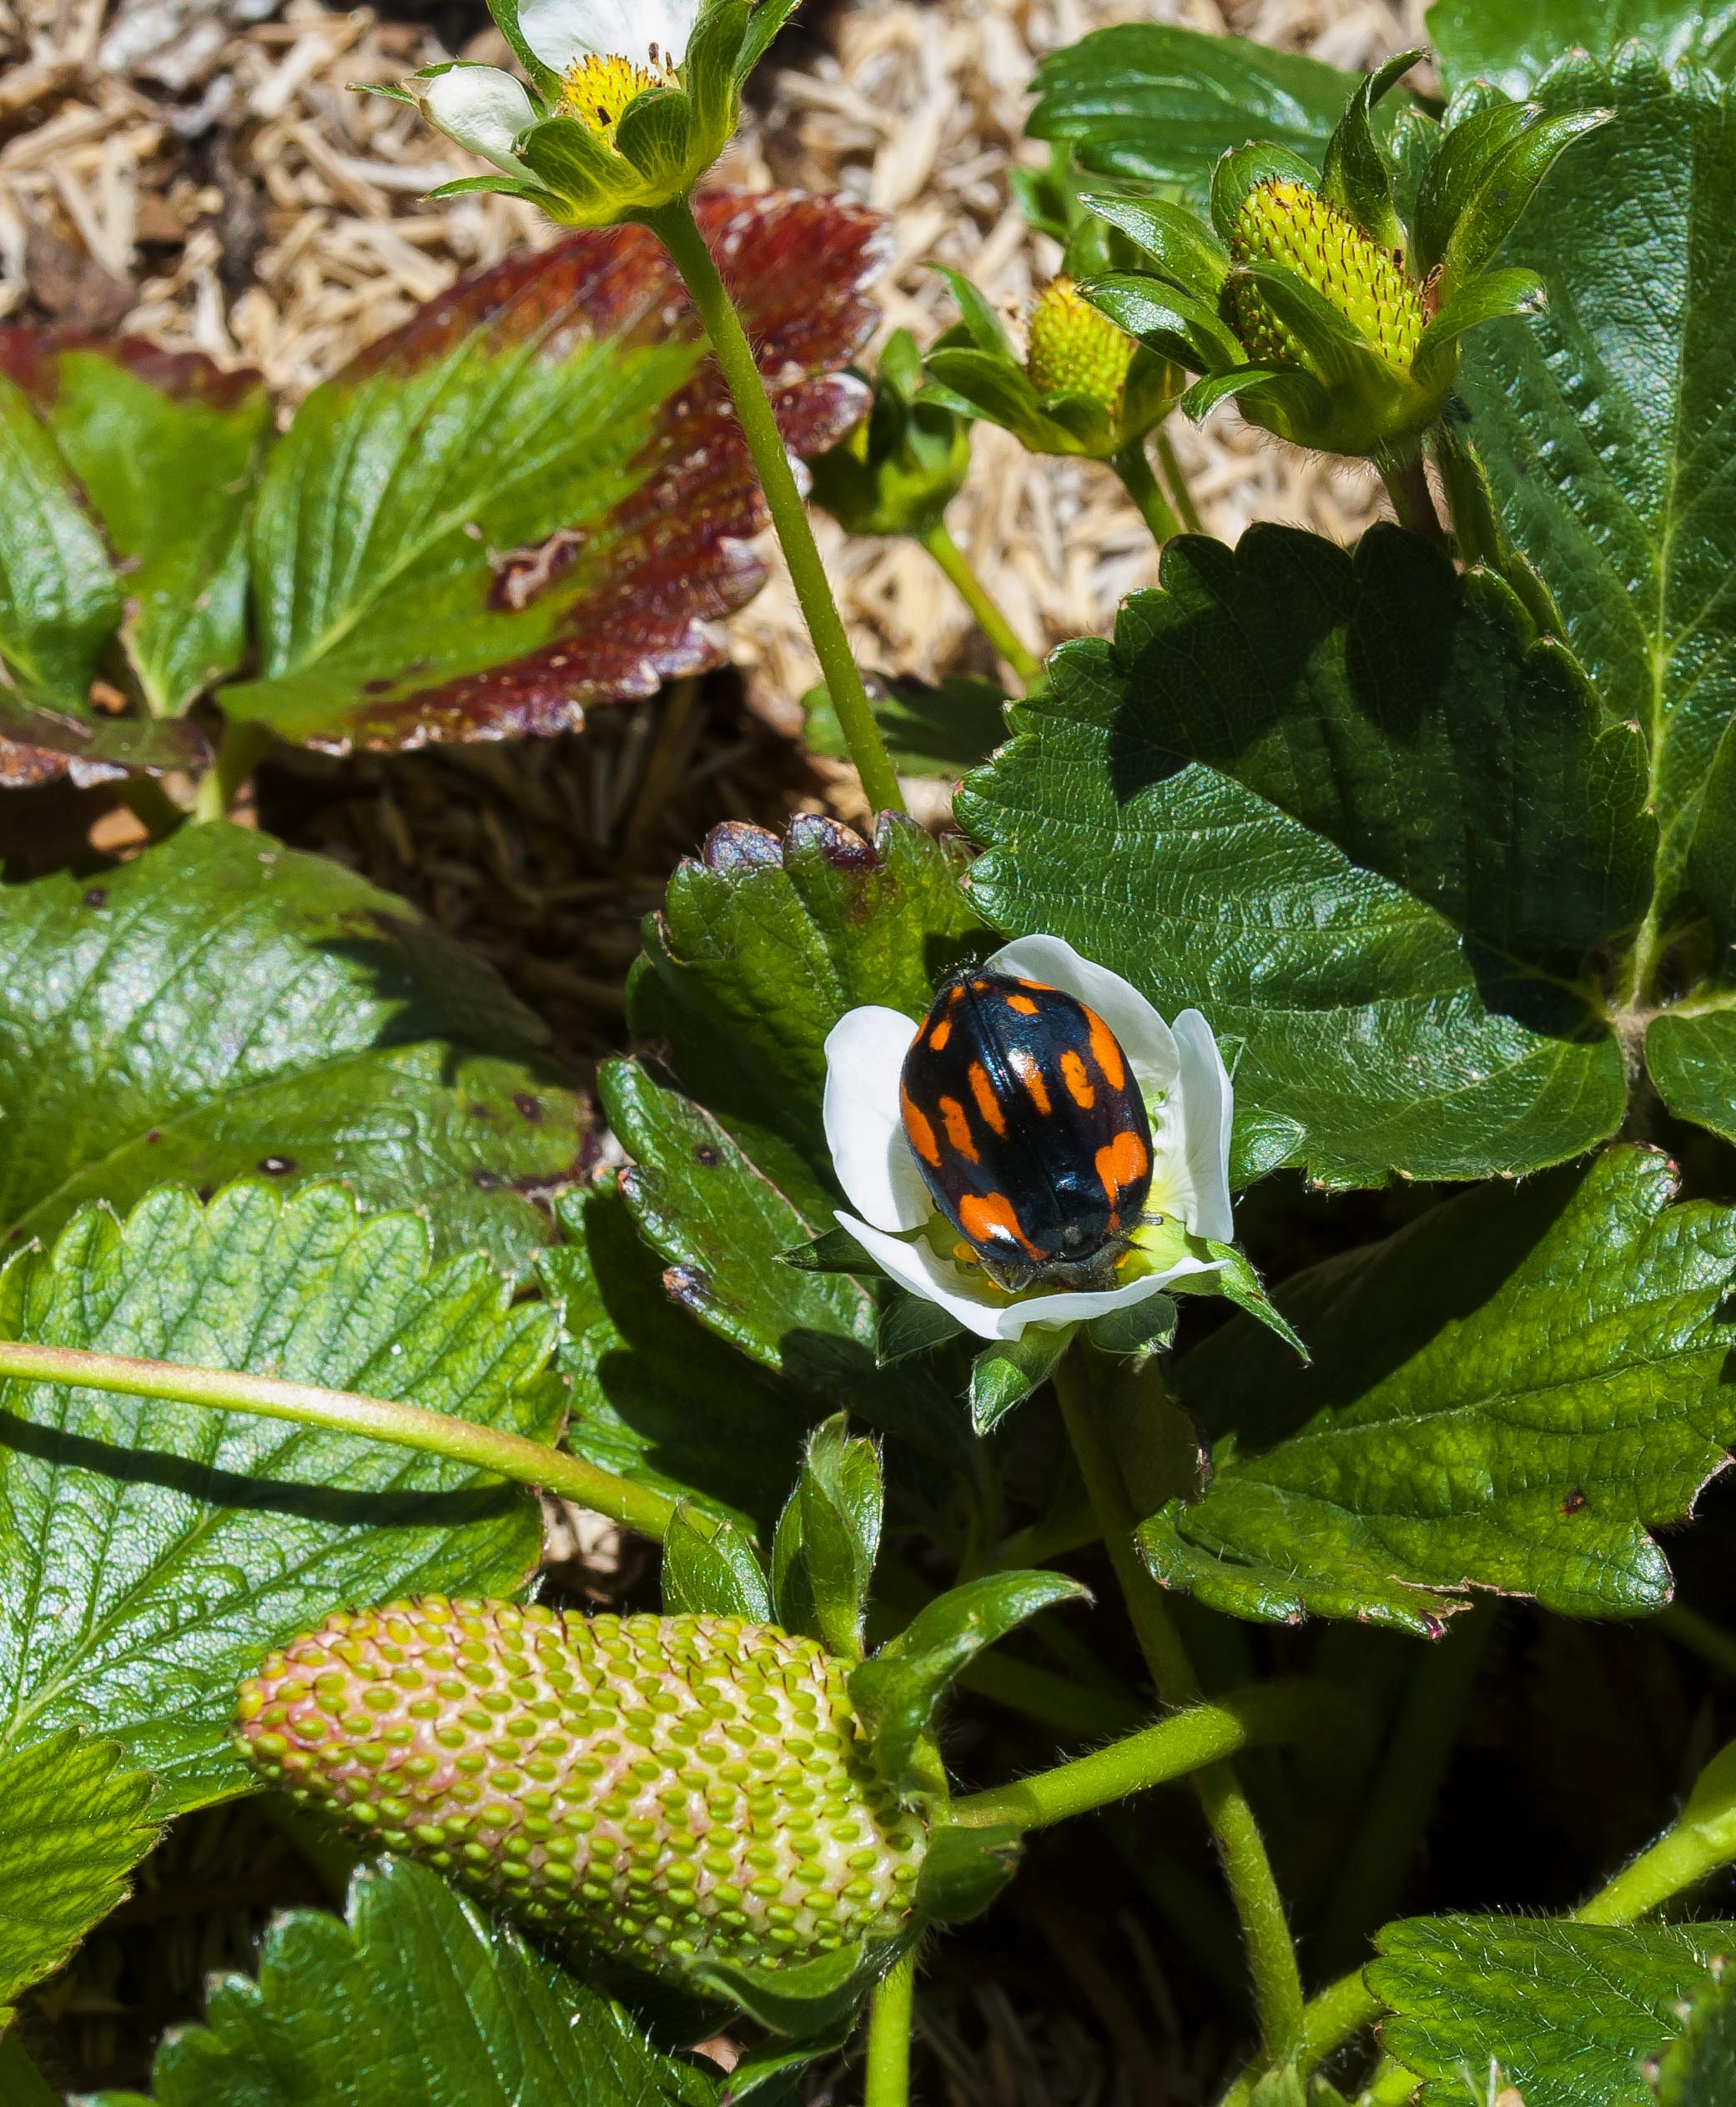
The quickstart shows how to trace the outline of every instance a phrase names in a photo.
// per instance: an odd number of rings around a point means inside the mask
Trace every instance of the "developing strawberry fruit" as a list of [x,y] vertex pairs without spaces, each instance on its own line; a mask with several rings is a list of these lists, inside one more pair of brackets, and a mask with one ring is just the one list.
[[1013,1293],[1038,1284],[1091,1289],[1110,1285],[1150,1189],[1152,1161],[1150,1121],[1121,1045],[1103,1018],[1074,996],[1036,980],[967,968],[943,983],[903,1062],[899,1101],[904,1129],[929,1193],[994,1283]]

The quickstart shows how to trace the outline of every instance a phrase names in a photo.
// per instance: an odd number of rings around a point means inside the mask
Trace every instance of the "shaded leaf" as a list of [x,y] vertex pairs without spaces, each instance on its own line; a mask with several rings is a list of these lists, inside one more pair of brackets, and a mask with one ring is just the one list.
[[386,1859],[356,1873],[344,1921],[320,1911],[298,1910],[276,1918],[265,1936],[258,1982],[233,1974],[214,1980],[203,2024],[176,2029],[158,2051],[153,2077],[157,2107],[703,2107],[717,2095],[713,2082],[651,2047],[623,2012],[544,1959],[412,1861]]
[[[765,576],[747,542],[765,522],[757,482],[716,369],[702,360],[696,322],[664,249],[647,230],[623,227],[579,232],[546,252],[512,259],[440,298],[308,399],[272,460],[261,497],[254,559],[262,630],[259,676],[224,691],[224,708],[290,737],[332,749],[558,732],[580,723],[584,705],[648,694],[665,678],[702,669],[720,655],[704,625],[744,604]],[[697,204],[701,224],[742,310],[793,452],[824,451],[863,413],[864,386],[840,371],[872,324],[862,288],[880,264],[878,221],[850,206],[792,194],[715,192]]]
[[1487,80],[1516,98],[1527,96],[1564,51],[1579,48],[1598,59],[1613,59],[1629,41],[1638,41],[1668,64],[1707,64],[1725,78],[1736,68],[1736,5],[1730,0],[1437,0],[1426,16],[1427,30],[1448,84],[1455,89],[1475,80]]
[[[905,677],[869,677],[866,686],[893,767],[902,774],[954,779],[985,761],[1006,737],[1005,691],[999,681],[976,675],[950,676],[936,687]],[[806,716],[805,738],[811,751],[833,757],[849,758],[848,747],[827,691],[822,685],[803,697]]]
[[883,1494],[878,1454],[872,1441],[848,1435],[847,1416],[838,1414],[813,1431],[794,1491],[778,1524],[774,1550],[774,1575],[780,1620],[786,1628],[809,1632],[839,1659],[862,1659],[863,1632],[882,1525]]
[[1380,1956],[1366,1969],[1369,1985],[1393,2014],[1381,2028],[1382,2047],[1428,2082],[1420,2092],[1421,2107],[1461,2107],[1467,2070],[1486,2077],[1492,2058],[1505,2084],[1519,2089],[1527,2107],[1653,2107],[1642,2065],[1682,2029],[1681,2000],[1710,1988],[1712,1959],[1733,1951],[1736,1923],[1673,1923],[1619,1928],[1515,1918],[1411,1919],[1387,1926],[1377,1937]]
[[110,716],[101,712],[63,710],[27,702],[0,690],[0,787],[28,787],[66,777],[79,789],[138,774],[162,775],[179,769],[199,771],[209,758],[206,740],[195,726],[183,719],[160,720]]
[[1163,591],[1136,594],[1120,610],[1115,640],[1068,645],[1052,661],[1052,695],[1015,707],[1019,737],[963,788],[956,809],[990,852],[972,871],[972,894],[1009,933],[1049,931],[1136,983],[1166,1015],[1198,1004],[1218,1033],[1243,1041],[1235,1079],[1239,1108],[1300,1129],[1299,1159],[1327,1184],[1381,1183],[1389,1174],[1462,1178],[1538,1166],[1581,1151],[1613,1130],[1626,1096],[1619,1047],[1603,1017],[1597,955],[1633,928],[1644,908],[1651,841],[1642,752],[1631,729],[1601,727],[1596,701],[1567,653],[1534,636],[1516,599],[1489,575],[1457,576],[1442,557],[1395,529],[1374,529],[1352,554],[1289,528],[1260,526],[1233,551],[1198,539],[1172,541],[1162,559]]
[[1200,1344],[1176,1369],[1175,1395],[1215,1445],[1216,1463],[1200,1498],[1169,1502],[1140,1529],[1142,1553],[1158,1576],[1232,1614],[1271,1619],[1350,1615],[1423,1633],[1436,1632],[1469,1585],[1531,1595],[1557,1612],[1590,1617],[1642,1615],[1669,1600],[1670,1568],[1649,1531],[1685,1516],[1736,1435],[1736,1395],[1723,1371],[1733,1335],[1723,1310],[1736,1259],[1736,1215],[1706,1203],[1671,1206],[1673,1170],[1654,1151],[1624,1148],[1519,1187],[1486,1186],[1431,1211],[1384,1244],[1352,1251],[1292,1278],[1275,1299],[1316,1356],[1299,1370],[1288,1345],[1243,1319]]
[[[1317,167],[1359,78],[1316,60],[1244,40],[1150,23],[1126,23],[1100,29],[1043,60],[1033,85],[1039,99],[1026,128],[1034,138],[1071,140],[1081,166],[1089,170],[1178,184],[1203,199],[1213,166],[1222,154],[1253,138],[1289,147]],[[1381,111],[1376,123],[1391,125],[1391,113]]]
[[128,1873],[153,1845],[158,1833],[149,1814],[153,1785],[148,1777],[121,1768],[120,1750],[110,1742],[84,1739],[69,1729],[0,1756],[0,2003],[8,2002],[28,1985],[54,1972],[88,1930],[124,1898]]
[[1728,95],[1695,76],[1673,86],[1657,59],[1632,47],[1608,66],[1569,57],[1538,86],[1537,99],[1550,112],[1608,105],[1614,121],[1577,143],[1552,171],[1506,249],[1507,263],[1537,272],[1548,291],[1547,308],[1526,329],[1490,331],[1469,342],[1460,385],[1507,531],[1556,596],[1572,643],[1615,720],[1638,719],[1653,745],[1653,806],[1662,828],[1655,920],[1664,933],[1683,914],[1684,872],[1713,757],[1736,704],[1736,496],[1726,465],[1736,454],[1736,332],[1730,327],[1736,273],[1736,227],[1720,204],[1736,183],[1736,134]]
[[1683,2034],[1646,2072],[1660,2107],[1723,2107],[1736,2096],[1736,1975],[1728,1968],[1729,1954],[1719,1956],[1725,1966],[1714,1969],[1714,1979],[1694,1991]]
[[816,1416],[813,1396],[749,1360],[672,1303],[664,1285],[665,1262],[643,1241],[618,1190],[564,1194],[556,1208],[566,1241],[543,1254],[539,1263],[546,1290],[563,1311],[559,1366],[572,1380],[571,1416],[566,1440],[576,1452],[640,1484],[696,1501],[768,1535],[798,1466],[803,1440]]
[[[535,1502],[515,1487],[417,1451],[252,1416],[17,1380],[0,1385],[0,1747],[72,1725],[111,1733],[164,1782],[166,1813],[239,1789],[248,1774],[228,1747],[234,1687],[267,1652],[337,1607],[425,1591],[510,1594],[535,1570],[541,1537]],[[549,1441],[561,1417],[559,1385],[543,1371],[555,1331],[546,1307],[513,1305],[510,1285],[479,1256],[431,1265],[426,1224],[403,1213],[360,1219],[349,1194],[321,1185],[284,1198],[257,1180],[230,1187],[204,1210],[182,1189],[159,1188],[122,1224],[104,1208],[81,1211],[49,1253],[20,1253],[0,1276],[0,1337],[261,1373],[415,1403]]]
[[245,370],[225,374],[199,354],[169,354],[137,339],[116,341],[16,328],[0,330],[0,365],[27,390],[75,475],[124,574],[121,637],[150,708],[157,714],[177,715],[199,693],[239,665],[247,648],[247,521],[272,425],[272,406],[259,375]]
[[495,979],[395,899],[327,860],[292,852],[259,832],[216,823],[189,828],[98,878],[58,875],[0,890],[0,1215],[13,1239],[51,1233],[89,1197],[128,1207],[153,1185],[178,1178],[203,1189],[258,1169],[284,1181],[337,1174],[370,1205],[424,1204],[445,1246],[485,1247],[517,1266],[549,1231],[530,1194],[577,1174],[587,1114],[540,1049],[545,1030]]

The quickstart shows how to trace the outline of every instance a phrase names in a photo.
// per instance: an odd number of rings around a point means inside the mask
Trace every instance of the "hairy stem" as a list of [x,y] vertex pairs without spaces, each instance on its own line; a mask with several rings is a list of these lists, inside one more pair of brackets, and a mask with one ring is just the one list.
[[566,1497],[659,1541],[673,1516],[675,1503],[661,1493],[634,1484],[576,1456],[527,1439],[410,1405],[265,1377],[25,1342],[0,1342],[0,1380],[46,1382],[293,1421],[418,1450],[489,1471],[498,1477]]
[[953,1818],[968,1824],[1009,1823],[1023,1830],[1039,1828],[1096,1809],[1223,1761],[1245,1747],[1295,1740],[1311,1732],[1334,1707],[1325,1693],[1306,1684],[1275,1682],[1193,1706],[1097,1751],[1018,1782],[966,1796],[953,1802]]
[[1381,476],[1400,524],[1420,537],[1445,549],[1447,538],[1427,478],[1423,455],[1418,451],[1401,460],[1380,463]]
[[1178,519],[1156,481],[1142,440],[1130,444],[1115,455],[1111,464],[1129,495],[1142,515],[1160,547],[1181,531]]
[[[1283,1905],[1255,1816],[1230,1762],[1218,1762],[1193,1773],[1194,1788],[1213,1833],[1242,1929],[1266,2054],[1280,2063],[1291,2053],[1302,2021],[1303,2001],[1298,1967]],[[1053,1375],[1067,1430],[1140,1646],[1163,1701],[1173,1705],[1196,1705],[1203,1694],[1160,1588],[1140,1561],[1135,1542],[1135,1520],[1114,1450],[1097,1412],[1079,1348],[1074,1346],[1064,1357]]]
[[1025,646],[943,521],[920,536],[920,542],[956,590],[988,640],[1026,691],[1043,676],[1042,661]]
[[863,2107],[908,2107],[910,2054],[917,1950],[913,1946],[895,1962],[874,1991],[870,2014]]
[[789,571],[830,697],[870,806],[874,811],[903,812],[903,798],[833,597],[777,420],[744,328],[697,226],[685,197],[647,214],[646,222],[664,243],[695,304],[733,401]]
[[265,726],[246,721],[232,721],[225,726],[214,765],[199,783],[194,816],[200,823],[224,818],[240,789],[269,750],[273,735]]
[[1166,429],[1159,429],[1155,442],[1160,465],[1172,501],[1185,531],[1199,536],[1205,531],[1182,465]]

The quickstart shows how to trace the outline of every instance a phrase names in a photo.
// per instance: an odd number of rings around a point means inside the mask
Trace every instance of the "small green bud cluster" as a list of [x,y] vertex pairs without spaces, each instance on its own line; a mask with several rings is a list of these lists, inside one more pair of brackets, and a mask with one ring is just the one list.
[[[1295,272],[1348,319],[1397,371],[1409,374],[1427,319],[1419,294],[1406,274],[1402,256],[1380,247],[1346,213],[1300,182],[1273,178],[1250,188],[1235,215],[1230,244],[1233,261],[1280,264]],[[1311,365],[1307,352],[1267,304],[1256,285],[1244,277],[1230,283],[1234,324],[1251,360],[1258,363]]]
[[1040,396],[1076,395],[1098,404],[1113,422],[1121,415],[1130,368],[1139,347],[1135,340],[1082,297],[1072,279],[1061,275],[1052,281],[1030,311],[1026,372]]
[[896,1933],[909,1913],[928,1837],[873,1773],[838,1662],[813,1640],[729,1617],[599,1616],[430,1596],[355,1615],[339,1614],[270,1657],[239,1692],[235,1746],[263,1778],[370,1842],[419,1858],[521,1917],[636,1964],[677,1971],[692,1957],[772,1966]]

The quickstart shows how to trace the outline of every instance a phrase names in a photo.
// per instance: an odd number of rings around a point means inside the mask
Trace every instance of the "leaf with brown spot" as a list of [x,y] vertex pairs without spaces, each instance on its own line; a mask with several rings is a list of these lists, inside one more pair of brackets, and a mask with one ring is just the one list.
[[[742,606],[765,576],[747,542],[766,523],[762,499],[727,398],[667,255],[644,229],[586,230],[458,286],[309,398],[268,467],[255,538],[254,574],[261,627],[259,675],[224,692],[228,712],[330,751],[557,732],[580,724],[586,706],[652,693],[662,680],[715,663],[719,648],[705,626]],[[863,412],[863,385],[841,370],[873,325],[863,289],[883,258],[878,220],[854,207],[790,194],[717,192],[697,203],[700,222],[744,314],[792,452],[813,455],[833,445]]]

